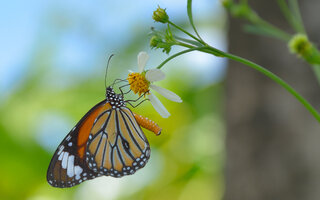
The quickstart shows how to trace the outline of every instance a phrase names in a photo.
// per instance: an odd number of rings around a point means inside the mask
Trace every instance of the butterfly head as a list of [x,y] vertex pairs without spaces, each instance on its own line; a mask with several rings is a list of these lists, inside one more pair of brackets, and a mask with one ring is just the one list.
[[115,95],[115,93],[112,87],[110,86],[106,88],[106,97]]
[[125,105],[125,103],[123,99],[123,96],[120,94],[116,94],[113,89],[113,88],[109,86],[108,88],[107,86],[106,93],[106,97],[107,101],[111,104],[112,108],[118,108]]

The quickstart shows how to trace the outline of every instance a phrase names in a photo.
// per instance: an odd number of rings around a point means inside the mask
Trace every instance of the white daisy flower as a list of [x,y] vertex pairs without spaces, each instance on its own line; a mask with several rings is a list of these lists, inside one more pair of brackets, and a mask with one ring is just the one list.
[[151,90],[153,90],[157,92],[166,98],[172,101],[181,103],[182,101],[178,95],[171,91],[153,84],[155,82],[163,80],[165,78],[165,74],[159,69],[155,69],[145,70],[146,64],[149,58],[148,54],[145,52],[140,52],[138,55],[138,72],[132,72],[129,74],[127,79],[130,85],[130,89],[135,93],[142,94],[147,94],[150,101],[153,106],[158,113],[164,118],[167,118],[171,115],[157,97],[153,94]]

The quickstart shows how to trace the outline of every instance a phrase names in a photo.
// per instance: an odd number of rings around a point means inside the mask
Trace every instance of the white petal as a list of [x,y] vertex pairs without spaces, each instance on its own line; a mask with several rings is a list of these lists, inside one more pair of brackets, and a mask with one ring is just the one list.
[[148,96],[151,103],[157,112],[164,118],[168,118],[170,115],[170,114],[164,106],[156,96],[150,92],[150,94]]
[[171,91],[161,87],[151,84],[149,87],[154,90],[156,91],[163,96],[168,99],[172,101],[181,103],[182,101],[182,100],[178,95]]
[[137,61],[138,59],[138,71],[139,73],[143,72],[147,62],[149,58],[149,56],[145,51],[144,53],[143,51],[139,53],[138,56]]
[[147,71],[145,76],[148,81],[152,82],[159,81],[165,79],[165,75],[164,72],[163,72],[159,69],[152,69]]

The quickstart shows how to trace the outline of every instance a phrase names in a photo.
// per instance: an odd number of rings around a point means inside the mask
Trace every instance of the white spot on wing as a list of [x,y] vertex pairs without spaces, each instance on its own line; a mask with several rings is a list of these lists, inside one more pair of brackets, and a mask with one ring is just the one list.
[[68,152],[64,152],[64,155],[62,159],[62,168],[65,169],[67,168],[67,162],[69,153]]
[[65,152],[63,152],[59,155],[58,160],[62,160],[63,156]]
[[66,139],[68,142],[71,138],[71,136],[69,134]]
[[74,169],[74,174],[76,175],[75,178],[77,180],[81,179],[80,178],[80,176],[83,170],[80,166],[75,166]]
[[150,156],[150,152],[149,148],[146,152],[146,156],[149,157]]
[[67,174],[69,177],[73,177],[74,175],[74,155],[70,155],[68,159]]
[[60,155],[64,148],[64,146],[63,145],[59,146],[58,156],[59,155]]
[[72,142],[69,142],[68,145],[70,148],[72,146]]

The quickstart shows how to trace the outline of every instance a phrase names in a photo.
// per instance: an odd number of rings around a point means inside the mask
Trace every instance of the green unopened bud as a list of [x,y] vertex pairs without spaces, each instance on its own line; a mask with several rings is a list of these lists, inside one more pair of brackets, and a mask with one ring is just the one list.
[[293,36],[291,40],[289,42],[289,48],[291,52],[301,56],[305,55],[311,50],[312,46],[308,39],[306,35],[302,34],[298,34],[294,36]]
[[150,40],[150,44],[151,48],[154,48],[158,46],[159,42],[163,42],[161,41],[163,40],[155,35],[153,36],[152,36]]
[[153,36],[152,36],[150,40],[150,44],[151,48],[162,49],[162,51],[168,54],[170,52],[172,44],[168,43],[160,37],[156,35],[155,35]]
[[160,8],[160,6],[158,6],[157,10],[154,11],[153,14],[152,18],[157,22],[166,23],[169,21],[169,17],[166,12],[165,9]]
[[303,58],[308,62],[312,64],[320,64],[320,53],[309,40],[306,35],[302,34],[295,34],[297,35],[293,36],[291,40],[289,41],[288,46],[291,52]]

